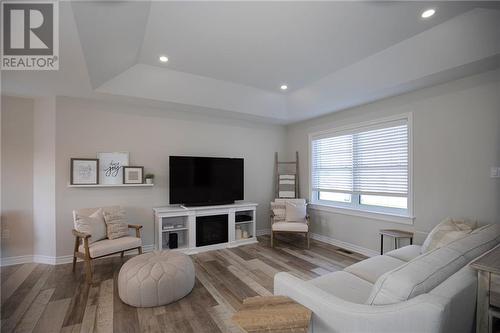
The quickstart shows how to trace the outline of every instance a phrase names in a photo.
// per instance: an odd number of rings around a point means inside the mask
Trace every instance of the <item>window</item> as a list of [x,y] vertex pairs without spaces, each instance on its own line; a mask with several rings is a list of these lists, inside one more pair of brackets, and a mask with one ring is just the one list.
[[347,130],[319,134],[311,136],[311,168],[312,202],[327,205],[364,211],[386,213],[409,216],[411,211],[409,189],[409,135],[408,116],[403,119],[391,120]]

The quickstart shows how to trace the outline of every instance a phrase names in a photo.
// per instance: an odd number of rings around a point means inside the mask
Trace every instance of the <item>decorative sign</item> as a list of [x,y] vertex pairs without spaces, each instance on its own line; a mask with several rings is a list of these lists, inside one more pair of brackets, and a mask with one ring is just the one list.
[[97,159],[75,158],[71,158],[71,179],[70,181],[72,185],[97,185],[99,182],[99,171],[98,173],[99,165],[99,160]]
[[101,184],[114,184],[114,185],[123,183],[123,166],[128,166],[129,162],[129,152],[111,152],[109,153],[98,153],[97,156],[99,160],[99,178]]

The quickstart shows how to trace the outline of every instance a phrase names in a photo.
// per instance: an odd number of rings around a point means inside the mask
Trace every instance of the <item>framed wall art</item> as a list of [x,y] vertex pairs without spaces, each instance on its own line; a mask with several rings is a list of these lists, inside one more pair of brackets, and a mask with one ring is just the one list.
[[123,184],[123,167],[128,166],[129,162],[129,152],[103,152],[97,154],[99,161],[99,174],[100,184],[114,185],[119,184]]
[[143,183],[144,175],[144,167],[140,166],[124,166],[123,169],[123,184],[141,184]]
[[99,159],[79,158],[70,158],[70,185],[95,185],[99,184]]

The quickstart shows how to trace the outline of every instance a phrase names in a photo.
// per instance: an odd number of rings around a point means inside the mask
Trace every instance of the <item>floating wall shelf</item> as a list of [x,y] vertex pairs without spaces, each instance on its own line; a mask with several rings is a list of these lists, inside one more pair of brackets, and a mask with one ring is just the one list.
[[147,184],[143,183],[145,184],[107,184],[87,185],[74,185],[68,184],[69,189],[70,188],[106,188],[125,187],[152,187],[155,185],[153,184]]

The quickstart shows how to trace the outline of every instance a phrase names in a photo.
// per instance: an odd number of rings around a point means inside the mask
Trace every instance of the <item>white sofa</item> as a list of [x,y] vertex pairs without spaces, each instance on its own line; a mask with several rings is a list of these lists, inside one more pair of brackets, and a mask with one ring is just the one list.
[[443,247],[421,254],[421,246],[411,245],[389,252],[384,255],[373,257],[352,265],[341,271],[330,273],[308,281],[304,281],[290,274],[282,272],[275,275],[274,282],[274,294],[288,296],[312,310],[311,332],[315,333],[354,332],[474,332],[474,326],[477,277],[475,271],[468,267],[468,263],[496,245],[500,242],[500,225],[494,224],[476,229],[470,234]]

